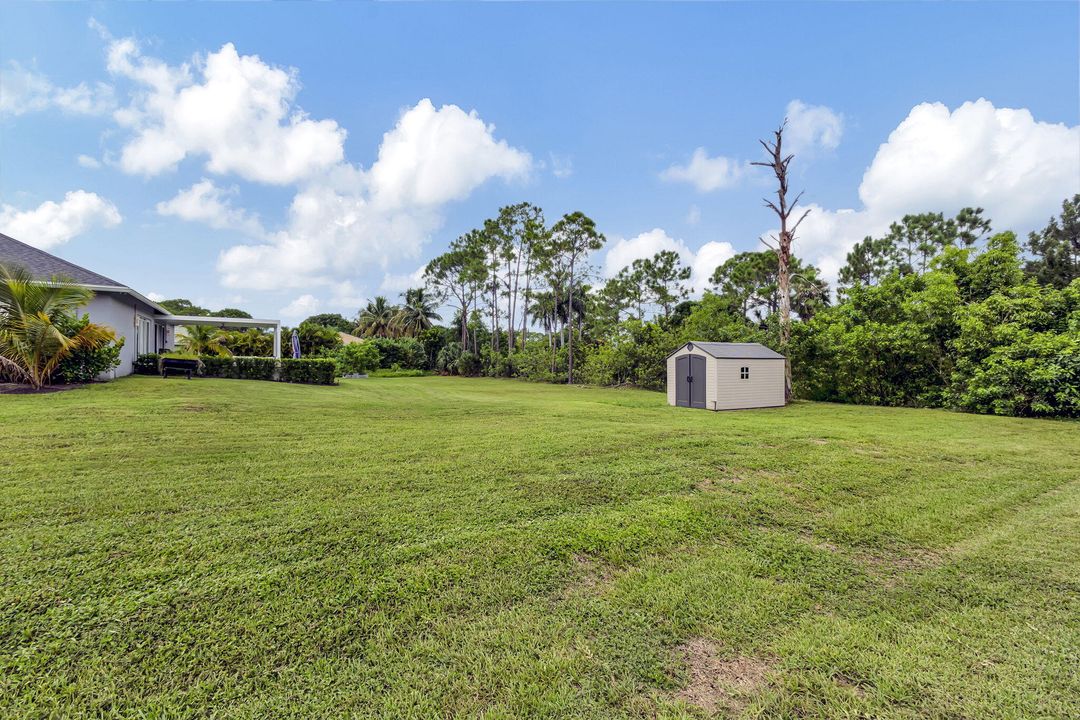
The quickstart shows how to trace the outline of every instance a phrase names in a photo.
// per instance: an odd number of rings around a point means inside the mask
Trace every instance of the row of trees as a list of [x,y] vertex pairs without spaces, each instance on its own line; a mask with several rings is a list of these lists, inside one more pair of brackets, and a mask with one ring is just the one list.
[[[980,208],[965,208],[953,218],[937,213],[905,216],[879,238],[865,238],[849,255],[833,294],[815,267],[790,254],[786,293],[781,290],[780,255],[773,249],[738,254],[714,270],[710,288],[700,300],[687,301],[689,271],[672,252],[633,262],[601,287],[589,286],[593,273],[586,259],[576,258],[572,293],[568,273],[560,274],[544,255],[552,251],[540,243],[527,250],[528,303],[519,297],[515,322],[525,322],[524,330],[510,322],[516,263],[462,262],[483,231],[472,231],[428,266],[432,291],[444,292],[458,312],[432,367],[441,371],[462,374],[513,375],[537,380],[664,387],[666,354],[686,340],[764,343],[785,351],[791,362],[794,392],[801,397],[859,403],[941,407],[1019,415],[1080,415],[1080,196],[1065,201],[1061,212],[1022,246],[1012,232],[996,232]],[[790,334],[785,348],[782,315],[784,304],[789,307]],[[532,238],[545,238],[542,223],[535,223]]]
[[489,353],[510,355],[528,342],[531,317],[542,326],[553,359],[558,348],[567,348],[567,382],[573,382],[575,337],[580,341],[588,274],[587,256],[602,247],[605,240],[592,219],[580,212],[568,213],[548,228],[541,209],[528,202],[502,208],[497,217],[485,221],[482,227],[464,234],[452,243],[448,251],[432,260],[425,269],[424,277],[428,286],[455,308],[461,351],[477,357],[481,349],[475,322],[470,330],[470,321],[483,313],[487,316]]
[[[833,294],[816,268],[793,255],[788,258],[787,305],[790,309],[791,333],[785,352],[791,361],[794,393],[805,398],[861,403],[941,407],[1019,415],[1079,415],[1080,403],[1080,196],[1064,201],[1061,214],[1021,244],[1011,232],[995,232],[980,208],[966,208],[952,218],[936,213],[904,216],[880,237],[867,237],[850,252]],[[515,376],[535,380],[663,388],[667,353],[687,340],[757,342],[782,348],[780,260],[774,249],[740,253],[714,269],[710,287],[699,300],[688,300],[690,271],[672,251],[635,261],[604,283],[593,285],[596,275],[582,247],[599,247],[604,237],[578,212],[547,228],[541,209],[525,204],[502,209],[498,217],[462,237],[427,267],[428,287],[407,292],[401,308],[377,297],[353,320],[327,314],[308,317],[298,328],[305,356],[337,356],[342,327],[367,336],[381,357],[380,365],[468,375]],[[242,344],[265,338],[264,354],[269,352],[269,336],[256,330],[218,334],[218,340],[236,354],[258,354]],[[426,307],[425,321],[413,327],[396,320],[407,306]],[[437,325],[434,308],[443,300],[456,311],[448,327]]]

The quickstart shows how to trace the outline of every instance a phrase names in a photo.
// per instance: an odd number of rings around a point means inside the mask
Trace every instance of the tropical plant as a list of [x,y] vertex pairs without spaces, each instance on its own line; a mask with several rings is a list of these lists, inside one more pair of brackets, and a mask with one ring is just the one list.
[[370,342],[354,343],[343,345],[334,352],[333,359],[337,362],[340,374],[363,374],[380,368],[380,354],[378,348]]
[[427,355],[424,347],[418,340],[411,338],[374,338],[363,343],[377,349],[380,357],[379,367],[386,369],[396,366],[408,369],[425,369],[427,362]]
[[233,355],[225,343],[225,336],[218,328],[204,325],[190,325],[185,327],[185,333],[177,342],[178,347],[185,352],[196,355],[207,355],[228,356]]
[[441,315],[436,312],[437,306],[433,298],[422,288],[407,290],[404,296],[405,301],[392,320],[391,324],[395,334],[410,337],[415,337],[433,325],[433,320],[442,320]]
[[[113,341],[90,347],[76,348],[66,355],[58,364],[52,375],[65,383],[87,383],[117,367],[120,363],[120,355],[124,342],[124,338],[118,338]],[[61,331],[69,337],[76,334],[90,324],[89,315],[85,315],[63,319],[59,324]]]
[[47,283],[36,282],[28,271],[22,268],[0,264],[0,369],[14,380],[26,382],[38,389],[47,383],[61,361],[75,351],[99,348],[115,340],[115,334],[111,329],[92,323],[71,323],[77,309],[93,299],[93,291],[58,277]]
[[219,342],[224,346],[234,355],[263,357],[272,355],[273,349],[273,335],[258,328],[249,328],[245,330],[222,331],[219,336]]
[[397,307],[391,304],[385,296],[377,296],[360,312],[354,333],[363,337],[392,337],[394,332],[394,320],[397,313]]

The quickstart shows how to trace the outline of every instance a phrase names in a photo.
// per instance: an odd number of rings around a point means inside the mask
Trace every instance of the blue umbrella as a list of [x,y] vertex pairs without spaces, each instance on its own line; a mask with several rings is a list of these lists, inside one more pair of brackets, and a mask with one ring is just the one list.
[[295,360],[301,358],[300,342],[298,333],[296,329],[294,329],[291,336],[292,356]]

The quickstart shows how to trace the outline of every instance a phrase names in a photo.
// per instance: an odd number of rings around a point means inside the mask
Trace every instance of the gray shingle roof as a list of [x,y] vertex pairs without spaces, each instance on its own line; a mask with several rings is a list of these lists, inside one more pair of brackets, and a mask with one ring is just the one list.
[[109,278],[69,262],[0,233],[0,262],[20,266],[29,271],[36,280],[48,280],[55,276],[60,276],[80,284],[91,285],[121,287],[125,286]]
[[713,357],[724,359],[784,359],[784,356],[759,343],[733,343],[711,342],[691,342],[693,346],[702,350]]

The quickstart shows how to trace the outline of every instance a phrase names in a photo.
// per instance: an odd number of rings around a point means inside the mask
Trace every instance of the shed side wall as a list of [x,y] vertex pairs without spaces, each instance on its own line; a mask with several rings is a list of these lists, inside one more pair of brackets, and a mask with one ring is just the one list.
[[[778,407],[784,405],[784,359],[715,359],[714,393],[708,398],[715,401],[715,408],[710,401],[710,409],[723,410],[762,407]],[[741,367],[749,367],[749,379],[744,380],[739,377]]]

